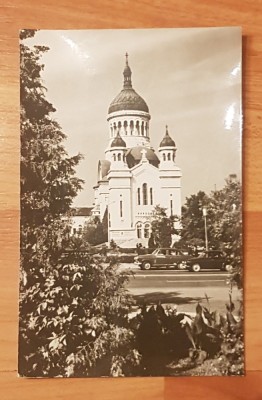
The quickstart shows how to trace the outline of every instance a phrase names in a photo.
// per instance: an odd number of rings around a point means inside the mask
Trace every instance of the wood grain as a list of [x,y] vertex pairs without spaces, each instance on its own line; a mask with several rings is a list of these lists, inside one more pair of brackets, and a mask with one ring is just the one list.
[[[56,3],[52,0],[33,1],[25,0],[1,0],[0,5],[0,132],[1,160],[0,167],[0,218],[1,270],[2,283],[0,294],[1,307],[0,312],[0,384],[1,400],[27,399],[80,399],[85,398],[98,400],[125,399],[163,399],[168,400],[178,396],[186,399],[244,399],[257,400],[262,398],[262,341],[261,337],[262,327],[261,311],[262,297],[261,285],[262,277],[261,258],[262,228],[262,183],[261,174],[262,158],[261,119],[262,85],[262,26],[261,22],[262,8],[260,0],[239,1],[231,0],[210,1],[206,0],[132,1],[128,0],[116,1],[101,0],[95,1],[72,1],[61,0]],[[17,335],[19,240],[19,71],[18,30],[22,28],[57,29],[166,27],[237,26],[243,27],[244,67],[243,100],[244,104],[244,135],[243,140],[244,162],[245,258],[246,359],[246,373],[246,378],[164,378],[70,379],[33,380],[17,378]]]

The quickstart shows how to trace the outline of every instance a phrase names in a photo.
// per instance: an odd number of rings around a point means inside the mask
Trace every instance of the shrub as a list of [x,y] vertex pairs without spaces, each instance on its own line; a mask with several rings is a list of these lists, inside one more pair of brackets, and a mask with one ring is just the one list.
[[95,260],[80,253],[78,257],[74,254],[69,253],[58,266],[46,275],[44,271],[40,271],[34,284],[29,287],[22,297],[20,312],[20,357],[19,374],[27,376],[78,376],[129,375],[139,363],[139,357],[134,345],[135,335],[129,328],[128,317],[131,301],[124,288],[129,275],[122,273],[117,273],[114,265],[103,266],[100,260]]

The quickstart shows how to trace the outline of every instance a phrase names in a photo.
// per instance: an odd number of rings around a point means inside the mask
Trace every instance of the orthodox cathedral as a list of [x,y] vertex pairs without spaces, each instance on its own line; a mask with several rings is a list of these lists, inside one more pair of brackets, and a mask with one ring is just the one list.
[[113,239],[117,244],[123,247],[135,247],[136,243],[140,243],[144,246],[147,246],[151,228],[150,220],[156,205],[166,208],[167,215],[181,215],[181,170],[176,164],[176,146],[174,140],[169,136],[168,127],[159,146],[157,154],[150,143],[150,132],[149,125],[151,117],[147,103],[133,88],[131,78],[132,73],[128,61],[128,57],[126,53],[126,64],[123,73],[124,77],[123,88],[110,104],[107,117],[109,132],[109,138],[104,159],[98,162],[98,177],[97,184],[94,188],[95,194],[95,200],[92,214],[99,217],[101,221],[107,215],[109,232],[108,237],[109,241]]

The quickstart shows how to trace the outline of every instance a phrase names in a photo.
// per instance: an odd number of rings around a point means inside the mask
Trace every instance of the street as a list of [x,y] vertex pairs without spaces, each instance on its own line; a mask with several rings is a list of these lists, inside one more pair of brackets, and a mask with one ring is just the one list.
[[[197,304],[199,302],[212,310],[217,310],[224,314],[226,310],[225,305],[228,301],[229,297],[230,286],[228,282],[229,274],[225,272],[211,270],[207,270],[196,273],[190,272],[186,270],[176,271],[177,270],[159,269],[144,271],[140,270],[140,268],[133,264],[122,264],[119,269],[133,271],[128,285],[128,289],[133,296],[137,304],[157,304],[160,300],[161,304],[176,305],[181,312],[194,312]],[[235,288],[232,289],[232,297],[237,309],[238,301],[241,297],[241,293]]]

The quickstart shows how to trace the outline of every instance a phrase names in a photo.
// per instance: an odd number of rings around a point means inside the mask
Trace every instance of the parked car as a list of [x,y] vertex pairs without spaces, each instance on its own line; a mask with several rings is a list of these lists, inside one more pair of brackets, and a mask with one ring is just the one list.
[[205,251],[200,253],[198,257],[190,258],[187,262],[188,269],[194,272],[198,272],[202,269],[217,269],[230,272],[233,268],[228,257],[226,257],[224,253],[220,251],[211,250],[213,251]]
[[139,265],[140,268],[144,270],[148,270],[154,267],[171,267],[175,268],[182,269],[186,267],[186,261],[191,257],[182,253],[183,252],[174,248],[159,248],[155,250],[154,249],[153,253],[140,255],[135,257],[135,264]]
[[133,263],[136,255],[136,253],[125,253],[114,251],[108,251],[106,258],[106,260],[107,262],[114,261],[118,263]]

